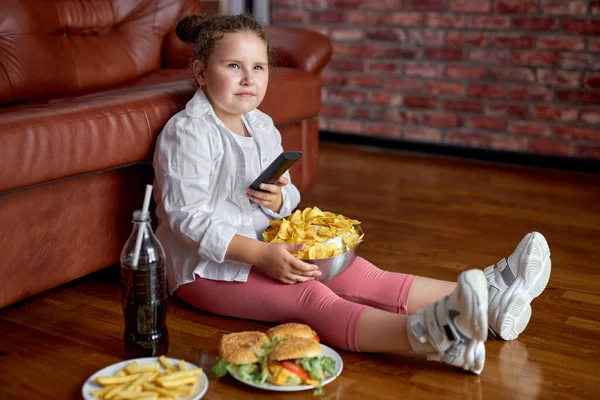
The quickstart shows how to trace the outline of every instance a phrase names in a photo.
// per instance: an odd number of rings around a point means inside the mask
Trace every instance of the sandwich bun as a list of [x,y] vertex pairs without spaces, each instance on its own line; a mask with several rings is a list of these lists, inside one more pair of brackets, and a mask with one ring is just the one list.
[[280,361],[285,360],[289,360],[301,358],[310,358],[318,356],[322,354],[321,345],[315,340],[301,337],[287,336],[282,342],[274,346],[269,356],[270,360]]
[[267,336],[271,339],[275,337],[279,337],[290,336],[300,337],[309,339],[313,339],[315,335],[313,331],[310,326],[304,324],[298,323],[284,323],[271,328],[266,331]]
[[252,346],[257,349],[262,349],[265,342],[269,342],[269,338],[265,333],[257,331],[246,331],[242,332],[232,333],[223,336],[220,341],[218,347],[219,357],[223,360],[232,364],[249,364],[258,362],[260,359],[255,353]]

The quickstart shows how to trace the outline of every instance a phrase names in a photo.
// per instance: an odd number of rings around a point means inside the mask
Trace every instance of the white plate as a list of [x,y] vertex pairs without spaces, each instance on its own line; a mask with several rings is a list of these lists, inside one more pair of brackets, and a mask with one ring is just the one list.
[[[82,390],[82,395],[85,400],[99,400],[90,395],[95,391],[103,387],[94,381],[97,376],[106,376],[113,375],[122,369],[131,362],[137,361],[139,365],[151,364],[159,362],[157,357],[148,357],[144,358],[131,359],[110,365],[98,371],[89,377],[84,384]],[[178,398],[178,400],[197,400],[203,397],[208,388],[208,380],[206,375],[203,371],[200,376],[199,383],[196,387],[196,389],[192,395]],[[185,370],[200,369],[195,365],[185,361]],[[179,359],[167,358],[168,362],[172,364],[177,370]]]
[[[315,386],[309,385],[283,386],[276,385],[266,382],[261,385],[243,380],[235,375],[231,374],[235,379],[247,385],[257,388],[266,390],[287,392],[288,391],[293,391],[314,390]],[[335,380],[341,373],[343,369],[343,362],[340,355],[328,346],[321,344],[322,356],[329,356],[335,361],[336,371],[335,375],[326,379],[322,383],[323,386]]]

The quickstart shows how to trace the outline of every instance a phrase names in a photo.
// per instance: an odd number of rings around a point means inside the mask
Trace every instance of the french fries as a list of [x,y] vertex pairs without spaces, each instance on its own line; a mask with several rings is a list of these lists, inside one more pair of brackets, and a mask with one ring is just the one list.
[[179,360],[177,367],[170,363],[165,356],[161,356],[158,363],[140,365],[134,360],[114,375],[110,376],[98,376],[94,380],[103,387],[93,392],[92,397],[103,400],[174,400],[193,394],[199,381],[202,369],[185,370],[185,361]]

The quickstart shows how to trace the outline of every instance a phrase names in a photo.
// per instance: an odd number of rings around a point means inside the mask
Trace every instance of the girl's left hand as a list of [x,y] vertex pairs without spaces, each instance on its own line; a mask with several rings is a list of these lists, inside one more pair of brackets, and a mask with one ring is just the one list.
[[282,190],[281,188],[288,184],[288,179],[282,176],[273,184],[261,184],[260,187],[264,192],[254,190],[249,187],[246,191],[246,196],[251,200],[277,213],[280,211],[283,202],[282,195]]

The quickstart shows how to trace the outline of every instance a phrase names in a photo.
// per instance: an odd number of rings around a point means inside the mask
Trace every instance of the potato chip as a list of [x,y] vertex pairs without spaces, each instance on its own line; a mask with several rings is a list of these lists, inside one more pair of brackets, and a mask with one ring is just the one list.
[[269,222],[269,226],[262,235],[265,242],[271,242],[301,244],[305,244],[304,249],[294,254],[297,258],[313,260],[332,257],[342,254],[355,247],[362,242],[364,235],[360,235],[355,226],[360,226],[360,221],[347,218],[343,215],[321,210],[317,207],[308,207],[301,211],[297,210],[286,218]]

